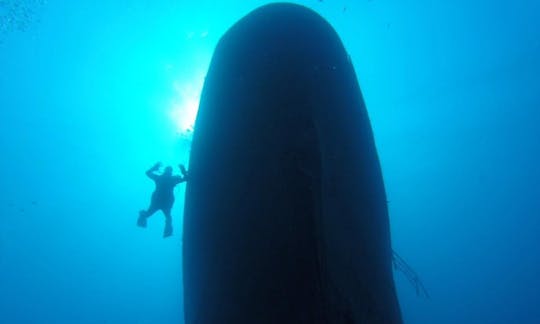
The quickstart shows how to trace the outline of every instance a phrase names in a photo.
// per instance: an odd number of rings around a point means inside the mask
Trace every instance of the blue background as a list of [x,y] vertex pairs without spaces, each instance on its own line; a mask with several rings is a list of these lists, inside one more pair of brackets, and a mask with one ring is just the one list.
[[[163,216],[151,217],[147,231],[134,226],[138,210],[147,206],[153,185],[143,174],[157,160],[170,164],[188,163],[190,132],[202,83],[217,40],[236,20],[267,1],[244,0],[226,1],[119,0],[115,1],[2,0],[0,8],[0,323],[181,323],[183,315],[181,285],[181,229],[184,186],[179,186],[173,215],[174,237],[162,240]],[[394,273],[405,323],[540,323],[538,296],[540,289],[540,167],[540,1],[331,0],[294,1],[316,10],[334,26],[351,55],[370,115],[383,170],[389,201],[393,246],[420,275],[432,298],[419,298],[402,273]]]

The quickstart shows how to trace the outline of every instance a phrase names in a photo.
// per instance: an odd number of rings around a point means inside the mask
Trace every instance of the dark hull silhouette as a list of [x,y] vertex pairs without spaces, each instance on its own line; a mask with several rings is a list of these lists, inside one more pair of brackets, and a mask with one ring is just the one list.
[[391,248],[385,191],[371,128],[353,67],[338,36],[327,22],[307,8],[289,4],[274,4],[259,8],[236,23],[221,39],[215,51],[203,90],[193,138],[184,219],[183,256],[186,324],[323,323],[402,323],[391,270]]

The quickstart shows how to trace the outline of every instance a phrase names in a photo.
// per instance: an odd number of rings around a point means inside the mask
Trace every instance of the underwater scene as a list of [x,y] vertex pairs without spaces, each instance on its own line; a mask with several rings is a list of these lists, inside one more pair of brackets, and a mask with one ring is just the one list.
[[286,323],[529,324],[540,322],[540,1],[344,0],[261,1],[103,0],[0,0],[0,323],[196,323],[211,324]]

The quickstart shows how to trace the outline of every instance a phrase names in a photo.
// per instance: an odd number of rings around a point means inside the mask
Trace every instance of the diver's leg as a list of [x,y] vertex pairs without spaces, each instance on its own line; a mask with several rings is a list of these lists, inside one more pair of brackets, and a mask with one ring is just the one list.
[[146,210],[141,210],[139,213],[139,217],[137,221],[137,225],[140,227],[144,227],[144,229],[147,225],[147,218],[153,215],[158,209],[154,204],[151,204],[149,208],[145,211]]
[[171,210],[170,208],[168,209],[163,209],[163,212],[165,216],[165,225],[163,237],[165,238],[171,236],[173,232],[172,223]]

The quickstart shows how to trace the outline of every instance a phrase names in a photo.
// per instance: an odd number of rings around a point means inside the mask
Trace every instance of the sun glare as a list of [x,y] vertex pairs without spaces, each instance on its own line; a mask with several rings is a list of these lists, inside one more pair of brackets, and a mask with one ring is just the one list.
[[186,82],[174,81],[173,85],[174,93],[174,97],[171,104],[170,116],[175,126],[175,130],[178,135],[190,137],[192,133],[198,109],[200,97],[204,80],[204,74],[201,73]]

